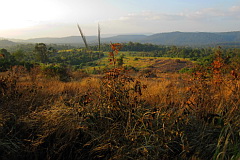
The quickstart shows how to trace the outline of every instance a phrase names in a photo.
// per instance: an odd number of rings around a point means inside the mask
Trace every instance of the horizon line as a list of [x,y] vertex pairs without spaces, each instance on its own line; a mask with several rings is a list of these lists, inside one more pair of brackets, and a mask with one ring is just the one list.
[[[192,31],[188,32],[184,31],[174,31],[164,32],[148,33],[127,33],[111,34],[112,33],[106,34],[101,34],[106,37],[102,37],[105,38],[116,36],[120,36],[135,35],[144,35],[148,36],[156,34],[167,33],[177,33],[175,32],[184,33],[225,33],[236,32],[240,32],[240,30],[237,30],[233,31],[222,31],[218,32],[202,31]],[[81,37],[78,35],[71,35],[67,36],[51,37],[40,37],[24,38],[14,38],[0,37],[0,40],[28,40],[33,39],[50,38],[58,38],[75,37]],[[97,36],[97,34],[95,35],[86,35],[86,37],[90,37]]]

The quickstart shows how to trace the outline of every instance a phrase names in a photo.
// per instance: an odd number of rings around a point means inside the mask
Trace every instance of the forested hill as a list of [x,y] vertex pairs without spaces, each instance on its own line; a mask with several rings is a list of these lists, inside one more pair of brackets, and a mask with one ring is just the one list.
[[143,35],[119,35],[115,36],[101,39],[103,40],[101,41],[107,43],[110,42],[115,42],[113,43],[122,42],[131,42],[129,41],[134,42],[140,42],[141,40],[145,41],[143,40],[149,36]]
[[[165,45],[188,46],[199,47],[210,46],[214,46],[218,45],[232,47],[240,47],[240,31],[235,31],[237,32],[177,32],[159,33],[147,36],[148,35],[121,35],[104,38],[101,38],[101,42],[104,43],[117,42],[121,43],[122,42],[130,42],[150,43],[160,45]],[[42,42],[43,43],[62,44],[83,45],[83,42],[80,36],[68,36],[70,37],[54,38],[37,38],[33,39],[23,40],[20,42],[29,43],[38,43]],[[86,36],[87,41],[90,45],[93,44],[97,44],[97,36]]]
[[225,44],[231,45],[232,43],[235,44],[238,42],[240,42],[240,32],[221,32],[217,33],[205,32],[172,32],[168,33],[160,33],[152,35],[149,36],[144,39],[143,39],[139,42],[148,43],[158,44],[169,45],[180,45],[180,46],[184,45],[191,46],[197,46],[210,45]]
[[0,40],[0,48],[2,48],[16,45],[18,44],[11,41],[7,40],[2,39],[4,40]]

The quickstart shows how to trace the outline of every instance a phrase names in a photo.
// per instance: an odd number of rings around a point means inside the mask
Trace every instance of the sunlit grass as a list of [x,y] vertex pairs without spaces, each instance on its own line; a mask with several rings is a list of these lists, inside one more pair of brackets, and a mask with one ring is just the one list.
[[[47,77],[37,69],[32,69],[32,72],[19,73],[17,68],[1,74],[0,83],[0,105],[0,159],[7,159],[135,159],[239,159],[240,137],[240,112],[239,108],[240,102],[240,82],[238,77],[223,71],[222,67],[227,66],[219,57],[208,71],[200,70],[193,75],[176,73],[159,73],[153,78],[140,77],[134,74],[129,75],[123,67],[110,69],[99,75],[91,75],[78,71],[71,74],[72,81],[62,82],[56,77]],[[176,61],[165,58],[143,57],[124,57],[124,65],[132,65],[139,68],[154,65],[165,65]],[[95,62],[104,65],[110,63],[106,57]]]
[[[115,57],[118,58],[122,55],[125,55],[123,59],[123,66],[132,66],[138,70],[142,70],[148,67],[150,67],[162,60],[174,60],[191,61],[188,59],[178,58],[160,57],[151,57],[133,56],[125,56],[127,55],[126,52],[119,52],[119,54]],[[103,53],[106,55],[106,56],[98,60],[92,62],[96,64],[94,67],[90,66],[86,66],[82,68],[85,69],[86,69],[87,72],[92,73],[93,70],[101,70],[107,67],[109,67],[109,63],[108,52]],[[164,65],[167,65],[167,63],[164,63]]]

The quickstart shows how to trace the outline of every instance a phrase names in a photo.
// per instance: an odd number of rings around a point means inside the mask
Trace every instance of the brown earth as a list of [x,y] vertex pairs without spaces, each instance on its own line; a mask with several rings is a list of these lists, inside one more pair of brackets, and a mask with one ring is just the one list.
[[184,68],[191,68],[195,65],[190,61],[188,60],[172,59],[164,59],[162,60],[156,60],[152,67],[154,69],[158,71],[156,72],[176,72]]
[[157,59],[159,60],[155,60],[155,62],[151,65],[150,66],[143,69],[140,73],[140,77],[153,78],[159,77],[156,75],[159,75],[161,73],[175,73],[179,71],[184,68],[190,68],[194,67],[194,63],[188,60],[178,59]]

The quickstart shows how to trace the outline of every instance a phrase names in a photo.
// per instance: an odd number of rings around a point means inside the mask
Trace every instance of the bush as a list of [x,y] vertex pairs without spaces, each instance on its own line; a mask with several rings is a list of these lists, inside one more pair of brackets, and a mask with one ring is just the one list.
[[50,65],[43,65],[41,66],[42,72],[46,77],[52,78],[56,77],[61,81],[67,82],[70,81],[70,70],[67,66],[62,64],[58,65],[52,64],[48,64]]

